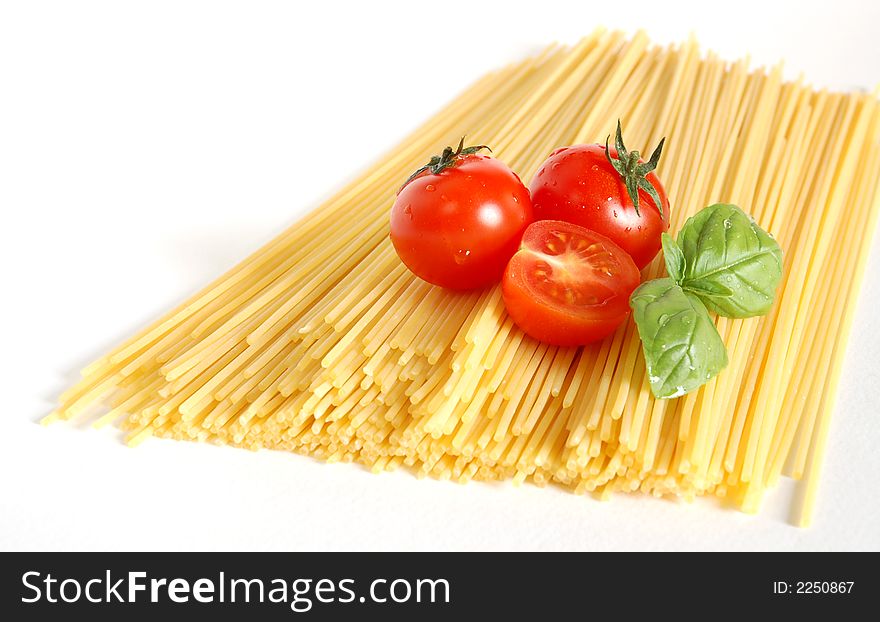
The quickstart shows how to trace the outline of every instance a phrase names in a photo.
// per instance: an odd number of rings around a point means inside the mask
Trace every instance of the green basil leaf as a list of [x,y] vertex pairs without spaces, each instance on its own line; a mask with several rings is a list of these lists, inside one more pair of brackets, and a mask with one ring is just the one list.
[[661,237],[663,253],[668,275],[677,283],[680,283],[683,277],[685,268],[685,258],[680,248],[671,236],[664,232]]
[[730,297],[734,294],[729,288],[715,281],[703,279],[688,281],[684,287],[685,291],[688,291],[702,297],[719,297],[723,298]]
[[724,368],[728,361],[725,346],[705,307],[699,298],[685,291],[669,277],[645,282],[634,291],[630,299],[633,314],[642,342],[650,386],[656,398],[674,398],[694,390],[707,382]]
[[[689,219],[679,233],[677,242],[685,257],[684,275],[680,283],[684,289],[698,293],[707,307],[720,315],[736,318],[751,317],[767,313],[773,302],[782,273],[782,250],[772,236],[757,225],[752,218],[735,205],[716,204],[705,208]],[[728,291],[730,295],[719,293]]]

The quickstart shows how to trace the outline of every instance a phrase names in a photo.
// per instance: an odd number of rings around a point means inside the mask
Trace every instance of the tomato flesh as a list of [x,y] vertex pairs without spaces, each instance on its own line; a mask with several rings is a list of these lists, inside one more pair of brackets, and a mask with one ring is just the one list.
[[401,189],[392,208],[390,236],[399,257],[414,274],[433,284],[456,290],[474,289],[498,282],[509,259],[516,251],[525,228],[532,222],[533,216],[528,190],[513,171],[497,159],[481,154],[462,156],[455,165],[436,174],[426,173],[413,179]]
[[[605,235],[630,254],[639,269],[644,268],[657,254],[661,247],[661,233],[669,229],[669,203],[662,184],[653,172],[647,174],[646,180],[654,186],[662,203],[663,217],[651,198],[643,189],[639,189],[639,213],[637,213],[621,176],[607,161],[604,144],[566,146],[557,150],[542,164],[530,185],[530,190],[536,219],[561,220],[573,223]],[[610,156],[616,159],[617,151],[611,147]]]
[[629,255],[607,237],[568,222],[545,220],[535,222],[524,233],[520,248],[507,265],[502,282],[502,292],[508,313],[521,330],[539,341],[562,346],[583,345],[606,337],[624,321],[630,312],[629,297],[640,281],[639,270]]

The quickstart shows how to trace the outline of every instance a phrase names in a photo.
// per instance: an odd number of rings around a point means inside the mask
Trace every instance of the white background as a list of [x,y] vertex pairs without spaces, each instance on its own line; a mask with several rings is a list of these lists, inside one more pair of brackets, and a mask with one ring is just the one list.
[[874,247],[843,377],[814,528],[802,531],[786,524],[792,485],[771,491],[758,517],[721,509],[711,502],[681,503],[620,496],[606,504],[546,488],[419,481],[404,472],[374,476],[353,465],[327,465],[293,455],[153,440],[132,451],[121,444],[116,431],[35,424],[82,365],[237,262],[311,208],[482,73],[557,40],[572,42],[601,24],[630,31],[642,26],[660,43],[683,39],[694,30],[702,43],[733,59],[750,52],[756,65],[786,58],[791,76],[802,70],[816,84],[839,88],[872,87],[880,80],[879,2],[781,2],[453,2],[438,3],[222,2],[5,2],[0,9],[0,262],[3,276],[0,437],[0,549],[879,549],[878,476],[880,472],[880,336],[875,325],[880,296],[880,248]]

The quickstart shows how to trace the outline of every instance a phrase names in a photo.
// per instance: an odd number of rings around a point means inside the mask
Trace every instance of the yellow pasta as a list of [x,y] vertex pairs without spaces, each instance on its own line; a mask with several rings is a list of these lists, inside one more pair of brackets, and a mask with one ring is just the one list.
[[[756,512],[764,492],[783,472],[807,479],[797,522],[809,524],[845,347],[880,203],[880,103],[875,95],[830,93],[783,80],[781,69],[749,71],[745,62],[726,63],[711,53],[702,56],[694,41],[660,49],[639,32],[632,39],[599,30],[572,47],[557,46],[484,77],[367,172],[302,220],[186,302],[86,368],[81,381],[61,396],[59,407],[45,421],[93,415],[95,427],[118,421],[132,446],[152,436],[299,452],[330,461],[359,461],[376,473],[404,465],[419,475],[460,481],[509,479],[541,485],[552,482],[579,494],[591,492],[603,499],[618,491],[684,498],[714,494]],[[550,151],[566,143],[603,141],[618,118],[624,119],[629,144],[648,145],[668,137],[660,173],[672,202],[672,231],[703,206],[720,201],[739,204],[774,234],[785,251],[785,272],[775,306],[765,318],[715,321],[729,352],[730,366],[701,389],[674,400],[656,400],[649,390],[637,331],[631,320],[601,343],[579,348],[550,347],[524,335],[507,316],[498,287],[471,293],[452,293],[421,282],[403,267],[388,240],[388,213],[398,185],[433,153],[465,134],[476,144],[487,144],[527,180]],[[642,272],[645,279],[661,275],[664,263],[658,258]],[[337,233],[329,239],[318,235],[328,225]]]

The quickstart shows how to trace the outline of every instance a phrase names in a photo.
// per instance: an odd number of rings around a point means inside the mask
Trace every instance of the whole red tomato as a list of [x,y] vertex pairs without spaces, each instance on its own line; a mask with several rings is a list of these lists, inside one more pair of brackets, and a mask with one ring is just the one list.
[[564,147],[555,151],[540,167],[530,186],[533,208],[537,220],[560,220],[573,223],[605,235],[630,254],[640,271],[654,258],[661,247],[661,233],[669,228],[669,203],[664,189],[658,178],[653,172],[662,151],[663,140],[646,164],[636,151],[628,152],[624,146],[618,122],[616,147],[595,144]]
[[462,142],[456,151],[449,147],[412,176],[399,191],[391,212],[391,240],[400,258],[413,273],[430,283],[451,289],[464,290],[485,286],[499,281],[508,261],[518,248],[523,232],[533,219],[530,195],[520,179],[507,165],[492,157],[477,152],[485,146],[463,148]]

